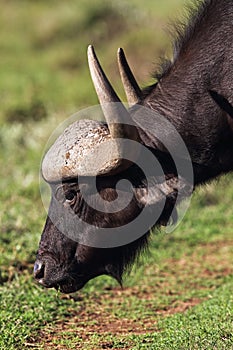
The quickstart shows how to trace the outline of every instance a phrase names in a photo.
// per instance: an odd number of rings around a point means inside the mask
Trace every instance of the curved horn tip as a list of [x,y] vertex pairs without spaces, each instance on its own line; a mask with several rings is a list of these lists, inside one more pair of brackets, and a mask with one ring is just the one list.
[[118,48],[117,53],[118,64],[122,82],[124,87],[127,99],[130,106],[132,106],[135,104],[139,103],[142,97],[142,92],[130,68],[128,63],[123,49],[122,48]]
[[89,46],[88,44],[87,53],[88,57],[94,57],[95,55],[95,53],[94,46],[90,44]]
[[94,48],[95,47],[91,44],[89,44],[88,47],[87,51],[88,50],[93,50]]
[[126,58],[123,48],[120,47],[120,49],[119,47],[117,51],[118,61],[126,60]]

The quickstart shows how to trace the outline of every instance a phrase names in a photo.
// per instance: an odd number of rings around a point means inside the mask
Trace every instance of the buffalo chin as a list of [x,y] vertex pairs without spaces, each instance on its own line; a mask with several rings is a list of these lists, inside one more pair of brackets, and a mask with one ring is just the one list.
[[86,282],[73,282],[65,284],[58,285],[58,286],[54,288],[58,290],[62,293],[67,294],[73,293],[83,288],[84,286],[88,281],[84,281]]
[[77,279],[68,279],[61,282],[55,283],[53,285],[49,285],[43,284],[44,287],[49,288],[54,288],[62,293],[67,294],[73,293],[78,291],[81,289],[91,280],[102,275],[106,275],[111,277],[115,279],[120,285],[122,288],[122,275],[116,270],[108,266],[107,266],[105,271],[94,276],[91,276],[88,278],[81,280],[80,277]]
[[84,287],[84,285],[89,281],[87,280],[83,281],[79,280],[78,281],[72,280],[67,279],[67,280],[60,282],[51,282],[49,283],[42,280],[39,281],[39,284],[46,288],[50,289],[53,288],[65,294],[73,293],[79,290]]

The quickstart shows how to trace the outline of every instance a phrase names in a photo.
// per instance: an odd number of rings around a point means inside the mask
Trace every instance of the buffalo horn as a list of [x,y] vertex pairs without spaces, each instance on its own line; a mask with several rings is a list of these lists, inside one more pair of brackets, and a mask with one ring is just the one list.
[[131,106],[140,102],[142,97],[142,93],[140,88],[137,83],[135,78],[129,66],[122,48],[119,48],[117,53],[118,63],[121,78],[124,88],[128,102],[129,106]]
[[106,76],[98,60],[93,47],[91,44],[88,48],[88,61],[91,75],[96,92],[98,97],[106,120],[111,134],[112,138],[126,138],[137,141],[139,140],[137,129],[129,125],[131,119],[129,113],[120,100]]

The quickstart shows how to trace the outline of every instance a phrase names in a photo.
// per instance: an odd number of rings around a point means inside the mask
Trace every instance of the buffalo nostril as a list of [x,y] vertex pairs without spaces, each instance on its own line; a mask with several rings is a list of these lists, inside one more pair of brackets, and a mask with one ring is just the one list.
[[40,262],[36,262],[34,265],[34,277],[37,279],[42,279],[44,276],[45,269],[45,265],[44,264]]

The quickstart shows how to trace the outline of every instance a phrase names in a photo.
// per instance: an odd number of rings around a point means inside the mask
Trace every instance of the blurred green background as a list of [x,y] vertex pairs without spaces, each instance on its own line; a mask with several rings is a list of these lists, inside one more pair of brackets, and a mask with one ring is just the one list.
[[115,53],[118,47],[124,47],[138,79],[142,83],[148,83],[156,59],[168,49],[169,43],[168,35],[162,29],[169,18],[174,16],[184,3],[184,0],[173,0],[162,2],[156,1],[147,1],[143,4],[137,0],[129,1],[121,0],[116,2],[110,0],[80,1],[1,1],[0,25],[1,71],[0,83],[1,95],[1,108],[0,121],[19,121],[40,120],[43,116],[55,113],[70,113],[85,105],[89,105],[97,101],[95,97],[89,75],[86,59],[86,51],[88,44],[94,44],[104,66],[118,87],[119,75],[117,69]]
[[[196,192],[187,216],[177,230],[170,235],[161,232],[153,236],[150,254],[143,258],[125,282],[125,290],[121,291],[114,281],[105,276],[90,282],[81,292],[69,297],[65,297],[52,290],[46,290],[35,284],[32,278],[33,264],[46,213],[41,201],[39,187],[39,170],[44,148],[49,136],[57,125],[78,110],[98,103],[88,70],[86,51],[89,44],[94,45],[103,67],[122,99],[125,99],[116,63],[116,52],[118,47],[123,47],[139,83],[142,87],[152,83],[152,74],[158,67],[161,57],[171,57],[172,47],[168,32],[169,24],[185,13],[184,0],[110,1],[91,0],[87,1],[0,0],[0,9],[0,180],[0,349],[121,349],[233,349],[231,330],[232,324],[232,279],[231,275],[232,251],[232,203],[233,197],[232,176],[228,176]],[[116,324],[115,328],[109,329],[110,324]]]

